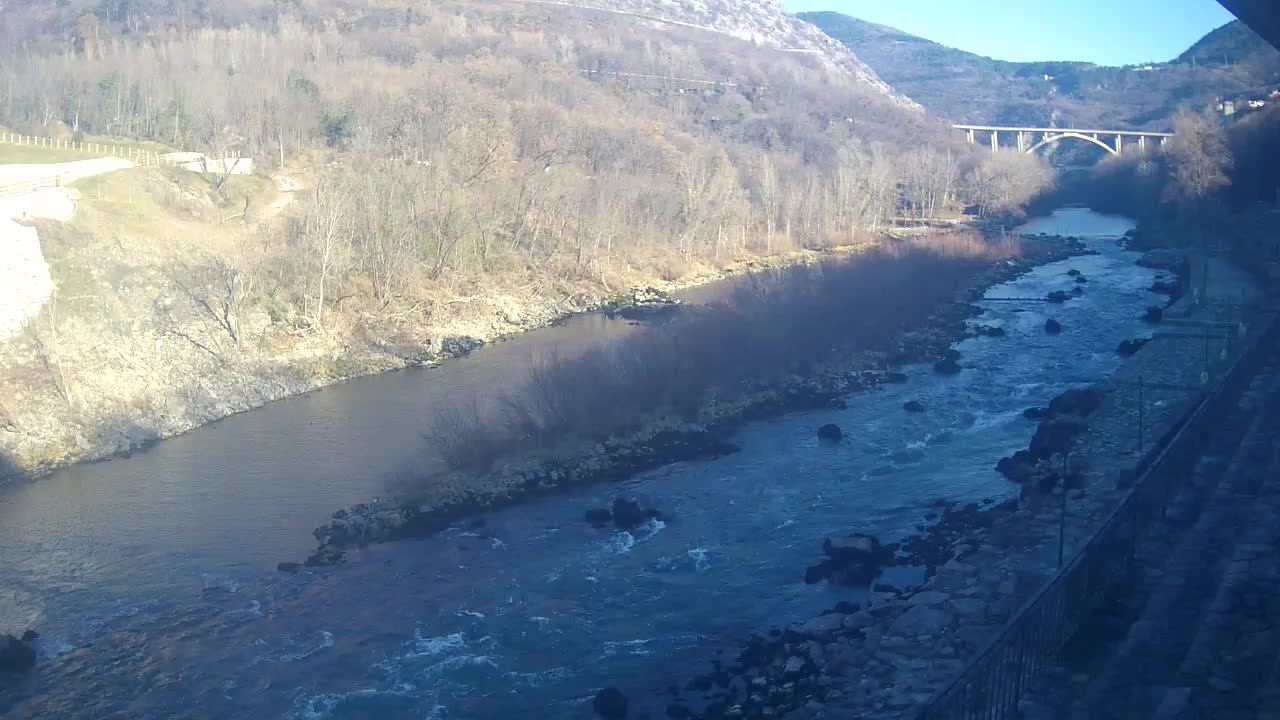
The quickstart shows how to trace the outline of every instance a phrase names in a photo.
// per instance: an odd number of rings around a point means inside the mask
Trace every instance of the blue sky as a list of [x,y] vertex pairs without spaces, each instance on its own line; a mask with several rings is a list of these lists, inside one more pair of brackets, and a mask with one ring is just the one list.
[[791,12],[831,10],[900,29],[949,46],[1000,59],[1016,61],[1047,60],[1082,60],[1110,66],[1172,59],[1212,29],[1235,18],[1214,0],[781,0]]

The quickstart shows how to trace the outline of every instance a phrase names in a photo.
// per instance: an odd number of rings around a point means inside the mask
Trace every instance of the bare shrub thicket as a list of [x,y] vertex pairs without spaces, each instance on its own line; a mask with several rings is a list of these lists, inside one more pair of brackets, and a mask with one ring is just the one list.
[[432,435],[448,465],[458,469],[481,470],[502,456],[534,447],[550,447],[567,439],[596,441],[625,432],[657,414],[694,418],[712,394],[732,398],[757,383],[775,381],[787,373],[802,372],[842,349],[881,349],[896,332],[920,324],[939,303],[952,296],[976,271],[994,258],[1017,254],[1017,245],[993,246],[974,236],[958,235],[890,244],[842,262],[792,268],[749,276],[739,281],[727,298],[710,306],[686,309],[670,324],[641,330],[608,346],[569,359],[554,355],[535,359],[524,387],[503,397],[494,411],[482,414],[469,404],[464,413],[452,410],[439,414]]
[[[251,155],[262,168],[298,156],[329,159],[298,211],[293,233],[262,266],[276,269],[269,278],[254,278],[260,291],[296,304],[312,330],[325,330],[336,299],[352,297],[381,313],[429,302],[430,291],[512,274],[612,287],[619,272],[675,277],[698,263],[803,247],[816,248],[869,239],[902,214],[928,219],[970,203],[992,210],[1012,207],[1044,182],[1042,166],[969,148],[945,123],[897,106],[871,88],[806,57],[707,33],[654,33],[631,20],[562,11],[531,15],[527,5],[367,3],[330,0],[295,4],[252,0],[200,7],[139,0],[121,13],[81,17],[71,4],[4,16],[0,36],[23,47],[0,61],[0,123],[45,134],[62,122],[73,130],[156,140],[219,157]],[[629,79],[616,72],[722,79],[735,86]]]

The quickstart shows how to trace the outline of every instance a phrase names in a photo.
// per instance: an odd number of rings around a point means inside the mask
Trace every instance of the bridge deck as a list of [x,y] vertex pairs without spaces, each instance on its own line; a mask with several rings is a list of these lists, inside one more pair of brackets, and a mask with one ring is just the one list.
[[956,124],[952,128],[964,130],[1011,132],[1048,133],[1054,134],[1068,132],[1086,134],[1158,137],[1173,137],[1175,133],[1137,130],[1110,130],[1063,128],[998,126],[969,125]]

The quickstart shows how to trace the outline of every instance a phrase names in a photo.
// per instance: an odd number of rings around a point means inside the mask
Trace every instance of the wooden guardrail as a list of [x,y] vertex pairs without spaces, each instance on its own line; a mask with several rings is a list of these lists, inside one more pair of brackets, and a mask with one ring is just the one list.
[[61,176],[57,175],[54,175],[10,184],[0,184],[0,197],[9,197],[24,194],[51,187],[57,187],[61,185]]
[[1056,659],[1057,654],[1115,582],[1127,575],[1133,562],[1136,546],[1156,519],[1162,515],[1178,483],[1193,464],[1210,429],[1235,401],[1235,395],[1246,387],[1269,348],[1276,341],[1280,324],[1272,314],[1261,332],[1256,334],[1220,379],[1162,444],[1141,461],[1133,489],[1080,551],[1024,605],[970,661],[952,683],[936,695],[917,715],[918,720],[1007,720],[1018,716],[1017,702],[1041,669]]
[[0,145],[26,146],[80,152],[95,156],[112,156],[127,159],[141,166],[164,164],[163,154],[157,152],[121,144],[64,140],[46,137],[24,135],[16,133],[2,132],[0,136]]

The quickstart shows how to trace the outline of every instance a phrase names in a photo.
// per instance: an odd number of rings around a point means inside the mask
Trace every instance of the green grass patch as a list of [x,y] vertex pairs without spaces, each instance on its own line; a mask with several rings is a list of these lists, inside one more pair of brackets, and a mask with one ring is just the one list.
[[36,146],[0,144],[0,165],[9,164],[50,164],[89,159],[97,155],[68,149]]

